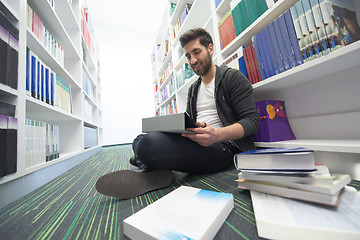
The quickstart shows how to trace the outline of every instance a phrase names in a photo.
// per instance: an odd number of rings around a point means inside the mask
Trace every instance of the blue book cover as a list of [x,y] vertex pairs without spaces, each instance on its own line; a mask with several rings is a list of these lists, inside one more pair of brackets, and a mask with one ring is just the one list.
[[284,70],[287,70],[291,68],[291,66],[289,62],[289,57],[290,53],[292,54],[291,48],[288,46],[290,45],[289,40],[286,42],[285,42],[281,32],[280,26],[278,22],[278,19],[275,19],[271,24],[273,25],[275,33],[275,35],[283,61],[284,66]]
[[255,35],[252,40],[255,53],[255,55],[257,62],[260,75],[261,79],[262,80],[266,79],[265,76],[263,61],[261,57],[260,50],[259,52],[258,44],[255,38]]
[[31,78],[30,73],[31,75],[30,66],[30,51],[27,47],[26,52],[26,92],[29,96],[31,91],[30,86],[30,82]]
[[40,99],[40,85],[41,71],[41,67],[39,59],[37,61],[37,67],[36,65],[37,71],[36,86],[36,98],[39,99]]
[[280,50],[278,41],[277,40],[273,23],[271,23],[267,26],[267,30],[269,34],[270,40],[272,44],[272,48],[274,53],[274,57],[279,69],[279,72],[283,72],[285,70],[285,66],[283,57]]
[[40,76],[40,100],[44,102],[44,94],[45,88],[44,90],[45,78],[44,80],[45,76],[44,75],[45,71],[44,67],[44,63],[41,63]]
[[255,37],[258,43],[258,47],[262,58],[264,68],[265,78],[265,79],[275,75],[272,64],[270,59],[268,49],[267,51],[267,46],[265,42],[264,36],[264,32],[262,31],[261,31]]
[[[283,39],[284,45],[284,50],[287,57],[290,68],[292,68],[296,66],[295,52],[291,43],[291,40],[286,26],[285,19],[284,15],[282,15],[277,19],[275,20],[275,24],[279,26],[278,27],[280,30],[281,38]],[[296,47],[299,48],[298,43],[296,43]]]
[[259,154],[274,154],[293,153],[310,152],[314,152],[314,150],[302,147],[298,147],[294,148],[269,148],[263,149],[251,150],[244,152],[238,154],[240,155]]
[[264,36],[265,45],[269,54],[269,58],[270,62],[272,65],[274,73],[274,75],[278,74],[280,72],[280,68],[279,64],[275,55],[276,55],[270,35],[269,28],[269,26],[268,26],[263,30]]
[[285,20],[285,22],[290,39],[291,44],[294,51],[294,55],[296,60],[297,65],[299,65],[303,64],[303,56],[300,48],[303,39],[299,36],[297,36],[302,34],[300,33],[297,34],[295,30],[295,22],[293,21],[296,16],[292,16],[293,14],[294,7],[293,6],[290,10],[286,11],[283,15]]
[[245,60],[243,55],[243,51],[244,47],[242,45],[237,51],[238,57],[239,69],[243,74],[246,78],[248,78],[248,74],[246,68]]
[[36,98],[36,70],[37,60],[35,55],[31,55],[31,93],[32,97]]
[[52,72],[50,74],[50,101],[52,106],[55,106],[55,101],[54,103],[55,99],[54,100],[55,96],[54,98],[55,90],[55,74],[56,73]]
[[50,104],[50,101],[49,88],[50,90],[49,85],[49,76],[50,72],[48,67],[46,67],[45,70],[45,95],[46,103]]

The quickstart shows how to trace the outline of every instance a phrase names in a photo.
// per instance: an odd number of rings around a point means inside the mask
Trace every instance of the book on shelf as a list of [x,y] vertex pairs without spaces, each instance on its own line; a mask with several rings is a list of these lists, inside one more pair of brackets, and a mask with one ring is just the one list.
[[279,141],[292,140],[296,139],[296,138],[291,128],[290,124],[288,120],[284,101],[267,100],[264,100],[256,102],[256,106],[260,119],[259,124],[259,128],[258,132],[253,135],[254,141],[259,142],[272,142]]
[[289,171],[310,172],[315,170],[315,164],[314,151],[306,148],[270,148],[268,149],[262,149],[252,150],[240,153],[234,155],[234,161],[235,167],[239,170],[268,170]]
[[64,51],[63,47],[59,44],[58,40],[49,32],[48,27],[47,29],[37,13],[35,12],[29,4],[27,4],[27,23],[28,31],[31,31],[37,39],[42,46],[47,50],[49,54],[53,56],[59,64],[59,65],[63,67],[65,58]]
[[291,239],[297,240],[308,239],[360,239],[359,217],[360,205],[360,193],[356,191],[347,189],[343,194],[342,199],[337,207],[325,206],[314,204],[308,202],[298,201],[262,193],[251,191],[251,197],[255,216],[258,235],[263,238],[284,240]]
[[[346,174],[331,174],[330,177],[324,175],[323,178],[328,177],[326,178],[331,180],[331,184],[308,183],[304,183],[292,182],[288,181],[286,176],[280,179],[282,180],[275,180],[275,178],[267,178],[267,174],[266,173],[261,176],[261,180],[253,180],[247,179],[246,174],[244,176],[241,171],[238,175],[238,178],[242,185],[243,183],[250,184],[247,186],[252,186],[252,184],[257,184],[261,185],[262,184],[267,187],[268,186],[281,187],[300,190],[319,193],[328,195],[332,195],[337,193],[351,181],[350,176]],[[291,173],[287,176],[291,177]],[[268,176],[273,177],[273,175]],[[316,178],[313,180],[316,181]],[[257,178],[253,177],[255,179]],[[312,177],[307,177],[310,178]]]
[[319,0],[320,8],[321,13],[325,27],[326,32],[329,40],[330,50],[333,51],[347,45],[359,40],[360,38],[360,28],[359,24],[360,22],[358,19],[359,9],[355,8],[355,0]]
[[26,119],[25,123],[26,135],[26,166],[27,168],[41,164],[59,158],[60,145],[59,138],[59,126],[57,125],[47,123],[29,119]]
[[0,115],[0,143],[1,141],[0,148],[0,177],[2,177],[17,171],[17,135],[18,123],[17,118],[5,115]]
[[316,26],[314,16],[311,5],[309,0],[301,0],[301,5],[302,5],[306,20],[308,29],[307,29],[309,37],[313,46],[313,49],[315,57],[317,58],[323,55],[322,48],[319,36],[317,31],[316,30]]
[[245,58],[243,52],[244,52],[244,48],[242,45],[237,51],[237,53],[239,69],[242,73],[244,76],[248,78],[248,74],[246,69]]
[[238,36],[268,9],[268,4],[266,0],[232,0],[230,3],[230,9],[233,16],[234,28],[236,36]]
[[228,193],[217,192],[206,190],[185,186],[181,186],[153,203],[140,210],[123,221],[124,234],[131,239],[213,239],[220,228],[232,210],[234,205],[233,195]]
[[218,30],[220,41],[220,46],[222,50],[236,38],[235,28],[234,27],[234,23],[231,11],[230,9],[221,20],[218,24]]
[[72,112],[72,107],[71,86],[66,82],[58,75],[37,56],[34,52],[27,48],[26,57],[26,93],[30,96],[50,105],[58,107],[65,111]]
[[294,8],[296,12],[300,27],[302,35],[303,35],[305,45],[304,48],[304,54],[306,54],[304,61],[305,62],[312,60],[316,58],[315,51],[315,47],[308,29],[308,25],[304,10],[302,5],[301,0],[295,4]]
[[0,6],[0,83],[8,86],[14,89],[17,89],[18,83],[18,62],[19,40],[19,36],[18,21],[6,7],[1,3]]
[[185,129],[190,128],[194,128],[198,127],[194,121],[186,112],[182,112],[184,113],[179,113],[159,116],[153,117],[143,118],[142,121],[142,132],[152,132],[156,131],[165,132],[180,133],[189,132]]

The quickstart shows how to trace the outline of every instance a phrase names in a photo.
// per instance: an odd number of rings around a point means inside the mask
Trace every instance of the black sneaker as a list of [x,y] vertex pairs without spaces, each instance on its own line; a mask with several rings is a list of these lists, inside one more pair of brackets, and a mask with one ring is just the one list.
[[113,172],[100,177],[96,183],[96,190],[101,194],[122,199],[128,199],[136,197],[141,195],[147,192],[158,189],[168,187],[173,181],[173,175],[171,170],[151,170],[153,171],[145,170],[121,170],[119,171]]
[[129,160],[130,164],[136,167],[139,167],[136,161],[135,156],[132,156]]

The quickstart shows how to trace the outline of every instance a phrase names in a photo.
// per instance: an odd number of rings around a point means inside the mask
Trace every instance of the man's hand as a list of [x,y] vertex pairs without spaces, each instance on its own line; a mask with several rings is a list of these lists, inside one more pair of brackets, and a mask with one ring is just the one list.
[[217,142],[217,131],[211,126],[203,122],[197,122],[198,128],[189,128],[185,130],[190,131],[194,133],[183,133],[182,136],[190,139],[198,143],[198,144],[202,146],[207,147]]
[[207,124],[203,122],[202,123],[198,122],[197,121],[198,128],[190,128],[185,130],[190,131],[194,133],[183,133],[182,136],[190,139],[196,142],[200,145],[206,147],[207,147],[217,142],[233,140],[242,138],[244,135],[244,130],[242,126],[238,123],[236,123],[232,125],[226,127],[214,129],[212,126]]

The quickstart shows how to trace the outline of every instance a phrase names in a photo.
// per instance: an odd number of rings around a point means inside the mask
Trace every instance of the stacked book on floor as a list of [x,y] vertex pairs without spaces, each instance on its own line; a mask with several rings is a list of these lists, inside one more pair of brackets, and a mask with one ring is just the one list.
[[325,165],[319,165],[315,164],[314,151],[306,148],[275,148],[273,149],[262,149],[240,153],[234,156],[234,162],[237,169],[240,170],[237,180],[238,188],[247,189],[288,198],[335,206],[339,204],[344,187],[352,180],[348,174],[340,174],[330,173],[328,169]]

